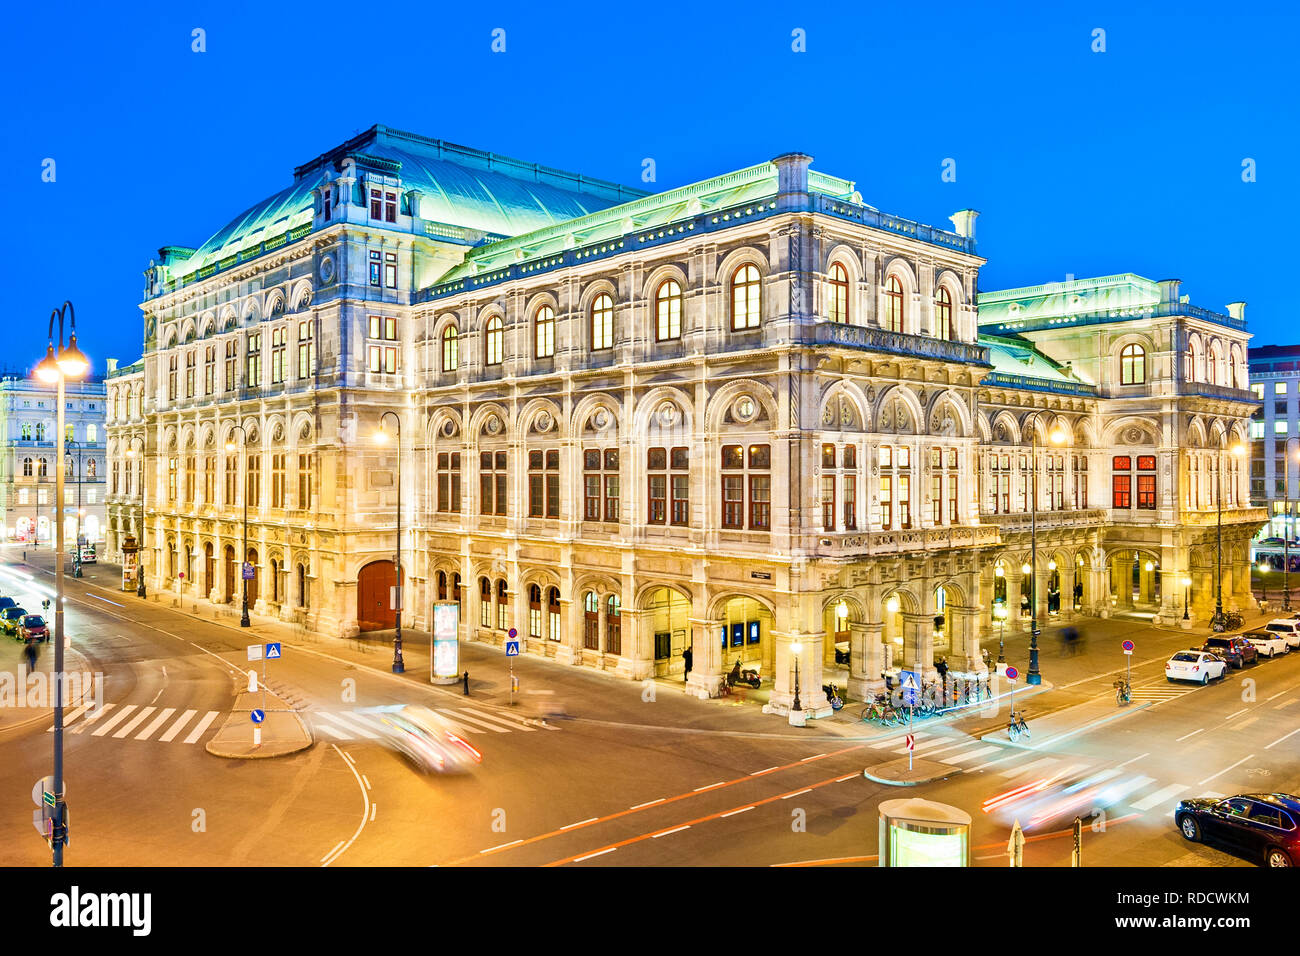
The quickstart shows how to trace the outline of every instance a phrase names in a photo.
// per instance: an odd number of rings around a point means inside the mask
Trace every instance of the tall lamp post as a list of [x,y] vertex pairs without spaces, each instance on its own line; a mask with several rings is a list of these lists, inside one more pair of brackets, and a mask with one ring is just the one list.
[[1185,596],[1183,621],[1189,620],[1189,615],[1188,610],[1190,586],[1192,582],[1190,576],[1184,576],[1181,582],[1185,590]]
[[791,644],[791,649],[794,660],[794,675],[795,679],[794,692],[794,698],[792,706],[792,710],[797,712],[802,710],[800,699],[800,686],[799,659],[802,649],[802,644],[798,640]]
[[[1223,449],[1222,444],[1219,448],[1218,465],[1216,472],[1216,506],[1217,510],[1216,527],[1216,606],[1211,626],[1217,631],[1224,630],[1224,618],[1222,602],[1222,487]],[[1231,453],[1239,457],[1245,453],[1245,447],[1239,444],[1231,447]]]
[[[242,553],[240,563],[240,572],[242,588],[242,613],[240,623],[240,627],[251,627],[248,609],[248,580],[243,570],[248,561],[247,535],[248,495],[249,490],[247,470],[245,470],[245,487],[243,491],[243,512]],[[238,430],[241,434],[243,446],[247,448],[247,434],[245,428],[240,424],[236,424],[231,427],[231,432]],[[228,453],[239,449],[232,441],[227,441],[225,448]]]
[[79,578],[83,577],[81,562],[81,520],[82,510],[81,487],[82,449],[81,443],[72,439],[66,439],[64,444],[77,447],[77,465],[76,469],[77,489],[77,509],[76,536],[74,548],[73,571],[73,576]]
[[[65,301],[62,306],[52,311],[49,323],[47,354],[34,370],[37,379],[50,384],[57,383],[56,512],[59,516],[56,529],[56,560],[54,697],[53,784],[55,800],[50,843],[53,853],[53,867],[63,866],[63,848],[67,841],[67,809],[64,793],[63,763],[64,723],[64,670],[65,666],[63,524],[61,517],[64,505],[64,441],[65,379],[80,380],[89,369],[89,362],[76,345],[75,316],[71,301]],[[64,344],[64,318],[69,322],[70,337],[66,348]],[[56,318],[58,322],[58,341],[56,350],[54,331]]]
[[[1031,437],[1031,462],[1032,484],[1031,519],[1031,553],[1030,566],[1031,592],[1031,627],[1030,660],[1025,683],[1032,685],[1040,685],[1042,680],[1038,662],[1039,658],[1038,638],[1040,633],[1038,624],[1036,532],[1038,456],[1037,434],[1036,427],[1038,417],[1043,414],[1043,410],[1036,410],[1026,421],[1026,427],[1030,429]],[[1049,433],[1049,439],[1053,445],[1063,444],[1067,436],[1064,430],[1059,425]]]
[[[1285,611],[1291,611],[1289,583],[1289,544],[1291,529],[1288,527],[1291,507],[1290,500],[1290,486],[1289,465],[1291,458],[1291,442],[1300,442],[1300,437],[1290,437],[1286,442],[1284,452],[1284,512],[1283,531],[1284,551],[1283,574],[1284,584],[1283,607]],[[1299,448],[1296,455],[1300,455]]]
[[387,442],[386,419],[391,415],[396,422],[397,478],[396,527],[396,558],[395,563],[396,579],[395,624],[394,653],[392,668],[393,673],[404,673],[401,625],[403,600],[402,596],[403,584],[401,562],[401,477],[402,465],[400,417],[397,413],[390,410],[385,412],[380,416],[379,429],[375,437],[380,444]]
[[137,596],[143,598],[147,596],[143,567],[143,557],[145,553],[145,484],[147,471],[145,457],[145,439],[143,435],[135,435],[130,438],[130,447],[127,455],[133,458],[135,453],[134,444],[138,440],[141,446],[140,453],[140,514],[139,537],[136,569],[137,581]]

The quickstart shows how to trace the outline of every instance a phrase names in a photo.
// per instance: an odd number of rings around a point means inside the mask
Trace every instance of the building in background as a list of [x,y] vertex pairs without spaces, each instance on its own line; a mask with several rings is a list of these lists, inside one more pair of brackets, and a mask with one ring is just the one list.
[[[1,496],[4,507],[4,541],[43,545],[53,541],[55,528],[57,389],[33,379],[13,376],[0,379],[0,445],[3,449]],[[105,388],[102,380],[93,377],[88,381],[65,384],[65,539],[69,546],[78,538],[78,495],[80,499],[80,532],[86,543],[102,543],[106,525],[104,472],[106,467]]]
[[[1300,432],[1297,402],[1300,397],[1300,345],[1269,345],[1251,348],[1249,359],[1250,385],[1260,406],[1250,422],[1251,452],[1251,495],[1254,503],[1267,509],[1270,521],[1260,537],[1279,537],[1283,535],[1287,500],[1292,502],[1291,515],[1294,523],[1295,503],[1300,486]],[[1296,532],[1293,525],[1289,535],[1294,541]],[[1289,470],[1287,466],[1287,448],[1290,452]],[[1289,472],[1290,488],[1285,485]]]

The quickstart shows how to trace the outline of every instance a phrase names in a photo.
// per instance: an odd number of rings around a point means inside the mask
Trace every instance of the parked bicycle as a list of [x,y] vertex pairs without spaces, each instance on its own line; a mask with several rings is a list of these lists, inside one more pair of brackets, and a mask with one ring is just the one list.
[[1023,711],[1013,711],[1010,716],[1008,727],[1008,733],[1009,739],[1013,742],[1018,741],[1023,735],[1027,740],[1030,736],[1030,732],[1025,720]]
[[1122,677],[1115,681],[1113,686],[1116,688],[1117,705],[1124,705],[1130,702],[1132,698],[1132,692],[1130,683]]
[[1240,612],[1235,610],[1231,610],[1223,613],[1222,617],[1212,622],[1212,630],[1217,633],[1221,633],[1225,631],[1238,630],[1244,626],[1244,619]]
[[886,727],[895,727],[901,722],[901,716],[897,710],[889,704],[883,694],[872,701],[863,709],[862,719],[865,723],[875,721]]

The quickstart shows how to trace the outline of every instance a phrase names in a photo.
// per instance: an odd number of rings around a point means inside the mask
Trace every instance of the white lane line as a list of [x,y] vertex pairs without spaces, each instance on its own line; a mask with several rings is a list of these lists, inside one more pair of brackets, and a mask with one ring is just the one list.
[[666,798],[660,798],[634,806],[628,809],[637,810],[664,802]]
[[1264,749],[1270,749],[1277,744],[1300,732],[1300,728],[1298,728],[1290,732],[1279,738],[1266,746]]
[[951,764],[958,764],[1002,749],[993,745],[989,745],[967,753],[957,754],[952,756],[940,758],[940,761]]
[[1265,702],[1270,702],[1278,697],[1289,692],[1289,689],[1277,693],[1267,698],[1266,698]]
[[114,739],[124,738],[143,722],[152,713],[157,709],[152,706],[146,706],[134,717],[126,724],[113,734]]
[[1176,742],[1181,742],[1204,731],[1205,728],[1200,728],[1196,730],[1176,739]]
[[373,822],[375,820],[377,809],[377,804],[372,802],[371,806],[371,810],[369,819]]
[[1131,758],[1127,760],[1122,763],[1117,765],[1117,767],[1121,768],[1132,762],[1142,759],[1149,756],[1149,752]]
[[1247,712],[1248,708],[1244,708],[1227,716],[1223,719],[1230,720],[1237,716]]
[[669,835],[689,829],[691,825],[686,825],[652,835],[651,839],[657,839],[661,837]]
[[92,735],[97,737],[102,736],[108,732],[136,709],[137,705],[131,704],[127,704],[120,709],[109,719],[100,725],[93,731]]
[[1131,804],[1134,809],[1145,812],[1187,788],[1184,784],[1171,784]]
[[175,708],[168,707],[159,712],[158,716],[143,730],[136,736],[135,740],[148,740],[167,720],[175,712]]
[[1260,718],[1257,716],[1253,717],[1250,717],[1237,723],[1228,729],[1234,732],[1237,732],[1256,723]]
[[703,787],[697,788],[692,792],[701,792],[719,787],[725,785],[726,781],[722,781]]
[[328,859],[336,853],[343,845],[343,841],[340,841],[336,846],[323,857],[321,859],[322,864]]
[[209,711],[193,729],[183,742],[186,744],[192,744],[198,741],[198,740],[220,713],[216,711]]
[[806,762],[821,758],[827,755],[824,753],[820,753],[815,755],[803,758],[798,762]]
[[464,725],[467,721],[471,728],[475,726],[487,730],[498,733],[509,733],[509,730],[486,722],[475,718],[465,713],[447,709],[438,709],[439,713],[443,714],[455,722]]
[[518,839],[513,841],[486,849],[480,851],[480,854],[484,854],[489,853],[523,843],[523,839]]
[[[351,757],[349,753],[340,750],[340,752],[343,757],[350,765],[355,766],[355,760]],[[337,747],[334,749],[338,749]]]
[[1199,782],[1196,786],[1202,786],[1251,759],[1256,755],[1251,754],[1231,765]]
[[499,717],[490,713],[468,707],[463,709],[462,713],[472,715],[484,721],[505,726],[509,730],[517,730],[523,732],[536,732],[536,728],[523,725],[505,717]]
[[805,789],[789,794],[782,796],[781,799],[788,799],[811,791],[812,788],[805,788]]
[[574,859],[574,863],[581,862],[602,855],[612,852],[618,848],[616,847],[609,847],[609,848],[597,851]]
[[843,782],[847,780],[854,779],[858,778],[859,774],[853,773],[841,777],[836,779],[835,782]]
[[357,779],[363,799],[363,810],[361,822],[352,836],[339,848],[324,860],[321,866],[328,866],[346,851],[359,836],[368,821],[370,814],[370,803],[368,794],[362,783],[361,776],[355,767],[354,762],[335,745],[330,745],[342,756],[346,759],[349,766]]
[[192,709],[184,711],[181,715],[163,735],[159,738],[160,742],[169,742],[174,739],[177,735],[194,716],[198,712]]
[[[165,689],[160,689],[155,696],[150,702],[150,704],[154,704],[161,696]],[[163,669],[165,679],[165,666]]]
[[585,820],[560,827],[560,830],[563,831],[581,826],[595,821],[600,818],[593,817]]
[[748,775],[755,776],[768,773],[775,770],[779,769],[776,765],[759,771],[754,772]]
[[750,805],[743,808],[724,813],[720,815],[720,818],[724,818],[751,810],[756,809],[755,805]]
[[107,599],[87,591],[86,596],[95,598],[118,607],[125,607],[121,604]]
[[363,774],[362,776],[362,780],[366,790],[371,790],[371,785],[369,781],[367,776]]

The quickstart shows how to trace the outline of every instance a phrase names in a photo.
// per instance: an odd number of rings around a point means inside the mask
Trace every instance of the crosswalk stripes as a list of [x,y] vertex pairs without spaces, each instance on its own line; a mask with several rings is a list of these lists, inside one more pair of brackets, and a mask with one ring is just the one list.
[[194,728],[189,735],[185,738],[184,743],[189,744],[196,743],[211,723],[215,720],[218,715],[218,711],[209,711]]
[[125,737],[129,734],[154,712],[156,708],[152,706],[147,706],[139,711],[133,718],[113,734],[114,739],[120,739]]
[[321,715],[326,720],[348,732],[353,736],[359,736],[373,740],[381,738],[381,734],[372,731],[366,724],[366,718],[354,714],[350,715],[339,713],[330,713]]
[[516,723],[505,718],[500,718],[476,709],[462,708],[459,712],[448,710],[441,711],[455,720],[457,713],[469,719],[476,719],[481,723],[486,721],[491,727],[494,722],[504,725],[507,732],[514,730],[525,732],[534,732],[535,728]]
[[91,710],[83,719],[78,726],[69,731],[71,734],[79,734],[84,732],[87,726],[95,722],[105,714],[112,710],[116,705],[112,702],[103,704],[100,708]]
[[1131,701],[1150,701],[1157,702],[1176,699],[1190,692],[1195,688],[1186,687],[1158,686],[1134,688],[1131,692]]
[[[377,715],[352,711],[313,711],[308,714],[314,730],[334,740],[379,739],[384,735],[377,732]],[[493,733],[503,734],[515,731],[527,733],[537,730],[511,717],[502,717],[477,708],[462,707],[458,709],[448,708],[432,708],[460,733],[465,736]]]
[[169,742],[174,739],[184,727],[194,716],[198,711],[191,709],[184,712],[159,739],[162,742]]
[[[208,711],[190,728],[191,721],[201,712],[194,709],[186,710],[172,721],[178,708],[168,707],[160,709],[147,705],[105,703],[101,709],[95,709],[93,705],[83,705],[69,711],[63,724],[69,734],[89,734],[95,737],[110,736],[115,739],[131,738],[138,741],[152,741],[156,733],[171,721],[170,726],[157,738],[157,742],[170,743],[189,727],[189,732],[181,743],[196,744],[217,718],[222,715],[221,711]],[[52,733],[54,729],[52,724],[46,731]],[[150,721],[140,730],[145,721]]]
[[1151,809],[1162,802],[1187,789],[1187,785],[1181,784],[1171,784],[1131,804],[1134,809],[1144,812]]
[[159,714],[135,739],[140,740],[148,740],[170,716],[175,712],[175,708],[168,707],[163,709]]
[[1036,770],[1044,769],[1059,762],[1059,758],[1053,757],[1044,757],[1024,765],[1010,768],[1006,770],[1000,771],[1000,775],[1008,778],[1022,775],[1026,775]]
[[993,745],[988,745],[972,751],[961,753],[939,758],[940,761],[951,764],[959,764],[1002,749]]
[[[881,742],[875,743],[871,745],[873,749],[883,749],[895,747],[905,742],[907,734],[903,733],[895,736],[892,736]],[[929,736],[934,736],[930,732],[924,731],[916,731],[913,735],[917,741]]]

